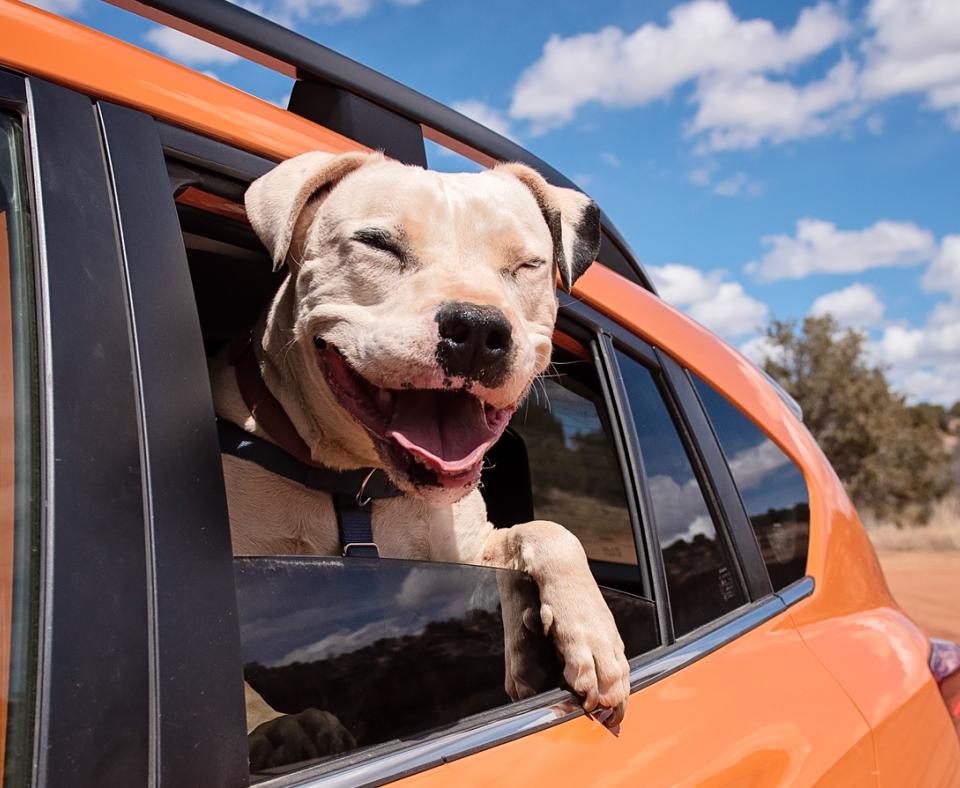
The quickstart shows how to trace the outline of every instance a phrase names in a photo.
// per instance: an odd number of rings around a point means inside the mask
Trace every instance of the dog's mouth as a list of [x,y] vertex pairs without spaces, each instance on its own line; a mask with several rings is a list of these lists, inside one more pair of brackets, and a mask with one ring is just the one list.
[[318,366],[341,406],[371,434],[385,452],[394,468],[415,484],[450,488],[471,486],[479,480],[484,455],[499,438],[517,407],[496,408],[464,389],[392,389],[376,386],[358,373],[335,347],[317,337],[315,341]]

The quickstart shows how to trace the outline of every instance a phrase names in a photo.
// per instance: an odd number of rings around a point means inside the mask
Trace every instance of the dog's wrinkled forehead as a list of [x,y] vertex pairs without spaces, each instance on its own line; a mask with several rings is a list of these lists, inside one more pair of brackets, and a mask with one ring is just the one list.
[[484,173],[458,174],[438,173],[389,161],[379,154],[350,153],[339,156],[317,152],[303,154],[284,162],[252,184],[245,197],[249,220],[279,267],[286,261],[295,235],[318,230],[330,242],[332,233],[354,232],[366,229],[406,235],[405,241],[429,253],[433,247],[444,248],[446,252],[520,257],[530,254],[541,255],[553,263],[568,290],[596,256],[599,245],[599,210],[589,198],[575,190],[552,186],[530,168],[517,164],[502,165]]
[[553,247],[552,236],[532,192],[516,178],[493,172],[463,174],[439,173],[390,162],[361,168],[346,178],[326,199],[322,213],[323,223],[346,235],[369,228],[389,231],[412,250],[437,259],[449,255],[501,258],[520,255],[552,257]]

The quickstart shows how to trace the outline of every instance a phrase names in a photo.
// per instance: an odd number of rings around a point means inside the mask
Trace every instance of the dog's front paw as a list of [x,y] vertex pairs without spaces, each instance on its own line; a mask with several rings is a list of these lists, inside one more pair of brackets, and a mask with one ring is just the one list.
[[624,646],[611,613],[593,579],[589,574],[579,582],[574,582],[569,578],[544,583],[540,590],[540,617],[544,633],[551,635],[555,646],[563,662],[563,675],[567,683],[583,700],[583,707],[588,712],[600,709],[612,710],[611,714],[603,715],[602,721],[609,728],[617,727],[623,719],[630,690],[628,665],[624,651]]
[[336,754],[356,748],[356,741],[348,729],[331,713],[311,708],[297,714],[284,715],[263,723],[250,732],[248,737],[250,768],[254,772],[273,767]]

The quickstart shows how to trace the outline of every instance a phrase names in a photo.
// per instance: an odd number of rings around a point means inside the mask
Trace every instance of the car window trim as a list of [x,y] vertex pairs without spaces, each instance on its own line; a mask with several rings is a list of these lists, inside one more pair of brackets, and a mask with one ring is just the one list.
[[[601,315],[578,301],[562,298],[556,325],[557,330],[569,335],[582,343],[589,349],[592,363],[601,387],[599,393],[604,403],[606,423],[610,428],[610,435],[623,483],[643,595],[656,603],[657,582],[654,578],[655,571],[650,562],[657,559],[650,557],[648,541],[643,532],[643,506],[641,498],[637,495],[623,421],[619,414],[608,364],[603,360],[602,335],[597,328],[597,319]],[[662,613],[658,610],[658,636],[663,643]]]
[[[248,751],[240,677],[242,665],[227,504],[206,358],[180,225],[172,196],[160,137],[154,119],[139,111],[100,101],[98,106],[116,199],[122,262],[130,313],[143,442],[143,471],[147,502],[147,550],[151,583],[150,616],[153,676],[150,713],[153,769],[160,784],[238,784],[246,779]],[[196,758],[196,752],[216,753],[216,757]]]
[[[626,471],[629,475],[629,489],[633,491],[639,514],[639,521],[637,538],[641,540],[647,554],[653,594],[652,598],[656,605],[661,644],[670,645],[675,639],[672,613],[670,607],[665,565],[657,536],[656,518],[639,440],[633,422],[628,396],[620,369],[614,357],[612,336],[603,329],[599,338],[598,349],[608,387],[612,413],[611,418],[616,419],[622,444]],[[645,343],[638,342],[638,350],[642,351]]]
[[[40,545],[41,568],[33,780],[40,785],[94,781],[103,786],[139,784],[147,779],[149,739],[147,727],[148,692],[144,510],[128,316],[124,295],[112,201],[97,118],[90,97],[30,76],[27,80],[28,126],[37,249],[43,500]],[[105,769],[103,750],[125,754]],[[103,666],[110,665],[109,681],[93,679],[106,676]]]
[[724,522],[729,547],[734,556],[750,599],[757,600],[767,596],[774,590],[754,531],[715,431],[701,400],[686,370],[668,354],[658,348],[654,351],[660,361],[665,381],[677,406],[678,416],[684,420],[693,450],[700,460],[703,471],[702,482],[708,486],[718,515]]
[[[412,745],[394,741],[375,746],[361,753],[274,777],[256,784],[265,788],[334,788],[375,785],[409,776],[584,716],[584,712],[570,692],[555,690],[530,699],[472,717]],[[687,634],[673,644],[630,660],[631,695],[687,667],[776,617],[813,593],[815,585],[812,577],[807,576],[795,582],[780,592],[748,604]]]

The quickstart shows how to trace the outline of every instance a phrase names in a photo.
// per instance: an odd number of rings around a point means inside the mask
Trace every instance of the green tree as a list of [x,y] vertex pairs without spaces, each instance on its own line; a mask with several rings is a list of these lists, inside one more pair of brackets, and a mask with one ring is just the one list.
[[764,367],[802,406],[806,423],[856,503],[884,517],[910,514],[923,520],[928,515],[930,504],[942,497],[950,488],[950,468],[938,430],[939,412],[923,409],[916,411],[905,404],[904,397],[892,391],[882,369],[872,364],[867,357],[864,336],[852,330],[843,331],[830,315],[806,318],[799,328],[795,321],[773,321],[765,333],[775,349]]

